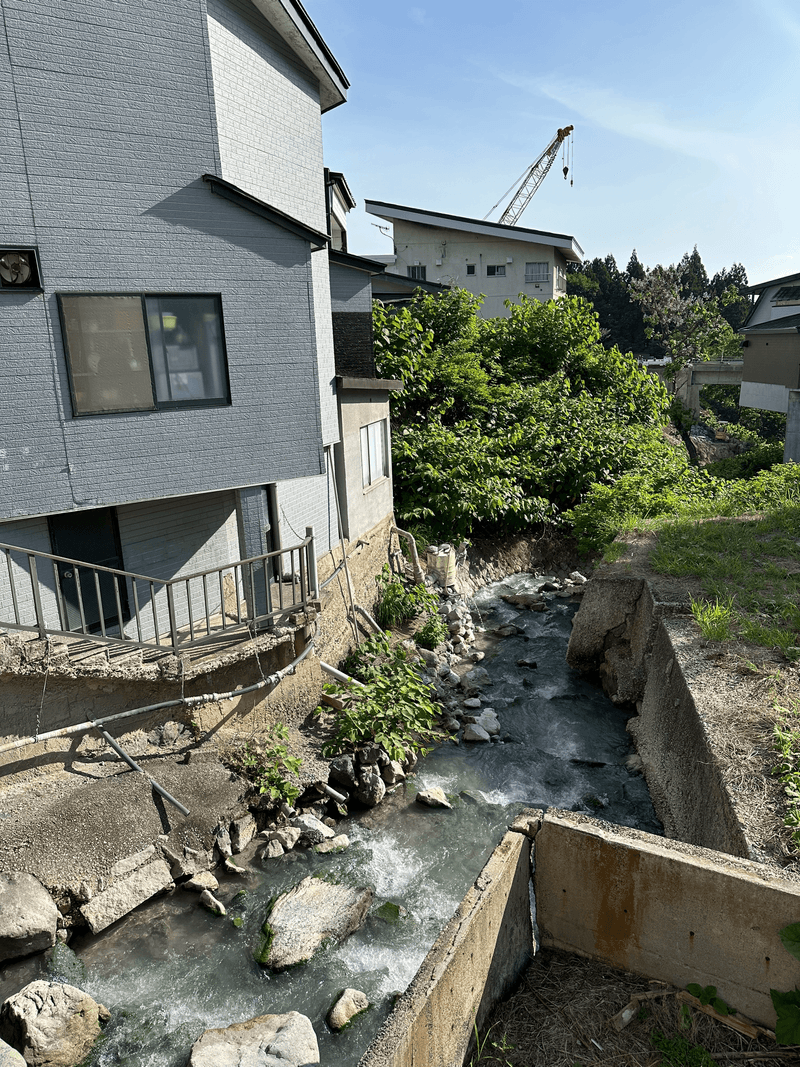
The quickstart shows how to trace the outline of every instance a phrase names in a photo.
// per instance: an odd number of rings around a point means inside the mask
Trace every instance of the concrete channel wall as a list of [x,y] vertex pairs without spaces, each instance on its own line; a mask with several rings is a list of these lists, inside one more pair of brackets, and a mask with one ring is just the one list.
[[358,1067],[460,1067],[466,1054],[476,1021],[479,1028],[494,1005],[507,996],[533,954],[533,931],[529,896],[531,840],[521,832],[507,832],[426,957],[406,992],[401,996],[372,1045],[363,1056]]
[[524,811],[504,836],[360,1063],[358,1067],[462,1067],[476,1020],[479,1028],[493,1007],[513,989],[534,949],[530,906],[530,862],[532,837],[535,869],[533,887],[540,944],[600,960],[618,968],[683,987],[692,982],[716,985],[722,998],[752,1020],[774,1029],[775,1019],[769,989],[790,990],[800,982],[800,966],[780,944],[779,929],[800,919],[800,888],[766,866],[569,812]]

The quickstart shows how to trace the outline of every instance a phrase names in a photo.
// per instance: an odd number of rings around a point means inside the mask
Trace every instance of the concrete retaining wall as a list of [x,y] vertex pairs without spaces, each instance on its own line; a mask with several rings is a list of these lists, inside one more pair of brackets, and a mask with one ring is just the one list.
[[716,985],[722,998],[742,1014],[772,1029],[776,1022],[769,989],[791,990],[800,979],[800,966],[780,944],[779,929],[800,919],[800,885],[761,865],[569,812],[527,810],[514,822],[514,831],[505,835],[363,1058],[358,1067],[460,1067],[468,1051],[475,1019],[479,1028],[491,1009],[511,991],[533,949],[529,899],[530,837],[534,838],[536,917],[541,946],[562,949],[683,988],[690,982]]
[[530,840],[521,833],[510,832],[505,835],[426,958],[406,992],[401,996],[377,1037],[360,1061],[360,1067],[455,1067],[463,1063],[476,1020],[479,1028],[495,1003],[507,995],[534,951],[529,893],[530,875]]
[[769,989],[790,990],[800,979],[800,965],[781,945],[778,933],[783,926],[800,920],[800,886],[768,867],[566,812],[547,812],[535,840],[535,893],[541,945],[577,952],[639,974],[683,987],[692,982],[716,985],[722,998],[751,1019],[774,1029],[775,1017]]
[[612,573],[594,577],[587,587],[580,609],[575,618],[567,656],[570,665],[583,671],[598,674],[606,692],[615,703],[635,706],[639,714],[630,718],[627,727],[643,760],[645,776],[658,817],[669,837],[745,858],[753,853],[718,761],[702,709],[707,700],[732,699],[727,689],[720,699],[699,672],[693,642],[698,633],[690,617],[689,596],[671,589],[665,593],[641,576]]

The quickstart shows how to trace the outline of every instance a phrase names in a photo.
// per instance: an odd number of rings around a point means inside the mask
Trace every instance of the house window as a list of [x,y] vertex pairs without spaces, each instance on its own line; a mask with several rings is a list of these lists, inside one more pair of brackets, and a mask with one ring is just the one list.
[[503,265],[487,265],[487,277],[504,277],[506,274],[506,267],[504,263]]
[[527,262],[525,265],[525,284],[549,282],[550,278],[550,266],[548,262]]
[[362,486],[366,488],[389,474],[388,459],[387,430],[387,420],[383,419],[361,428]]
[[466,274],[469,276],[474,276],[476,273],[476,264],[466,264]]
[[220,296],[210,295],[188,295],[58,294],[75,415],[138,411],[172,407],[220,405],[230,403]]
[[407,278],[425,281],[426,279],[426,265],[413,265],[407,267]]

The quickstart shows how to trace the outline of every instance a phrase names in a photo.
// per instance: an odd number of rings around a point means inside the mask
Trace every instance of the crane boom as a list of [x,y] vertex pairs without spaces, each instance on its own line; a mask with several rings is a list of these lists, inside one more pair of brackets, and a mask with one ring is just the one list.
[[555,160],[558,150],[562,144],[572,132],[574,127],[570,125],[558,130],[556,135],[540,156],[531,166],[498,221],[503,225],[514,226],[522,215]]

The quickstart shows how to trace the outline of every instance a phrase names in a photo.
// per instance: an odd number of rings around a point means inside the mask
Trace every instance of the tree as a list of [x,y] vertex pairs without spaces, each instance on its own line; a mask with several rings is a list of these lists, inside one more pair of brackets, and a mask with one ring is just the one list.
[[403,523],[422,529],[424,537],[454,539],[476,532],[523,530],[543,522],[557,522],[563,511],[579,503],[594,484],[607,484],[662,451],[670,451],[661,434],[668,399],[662,385],[633,356],[602,345],[597,314],[580,298],[509,303],[510,316],[484,320],[476,315],[480,301],[456,289],[440,296],[417,294],[409,308],[398,312],[376,303],[375,342],[377,373],[404,379],[404,392],[392,394],[392,439],[396,510]]
[[647,335],[657,340],[670,360],[672,373],[689,362],[717,359],[733,359],[739,356],[740,342],[730,325],[721,314],[720,301],[707,294],[708,287],[700,294],[692,292],[692,288],[700,288],[705,271],[698,259],[693,261],[694,252],[691,257],[686,255],[678,266],[656,267],[630,282],[631,295],[642,307]]

